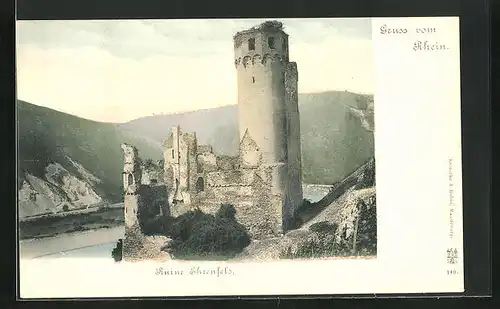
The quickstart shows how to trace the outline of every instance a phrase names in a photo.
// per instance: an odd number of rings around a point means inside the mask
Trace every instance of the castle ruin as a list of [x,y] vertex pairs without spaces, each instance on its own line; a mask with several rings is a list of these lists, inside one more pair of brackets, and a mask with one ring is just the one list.
[[[281,23],[275,22],[265,22],[259,26],[236,33],[234,37],[234,63],[237,74],[240,143],[238,156],[216,155],[210,145],[198,145],[195,132],[183,132],[179,126],[174,126],[170,134],[164,143],[164,181],[169,205],[163,212],[175,216],[196,208],[208,213],[215,213],[222,203],[232,204],[237,210],[236,217],[249,231],[252,236],[257,238],[282,235],[292,226],[297,209],[303,202],[301,163],[300,129],[297,91],[298,77],[297,64],[289,61],[288,35],[283,31]],[[141,180],[138,170],[132,159],[138,154],[125,146],[125,170],[124,175],[126,226],[130,227],[136,223],[138,192],[134,184]]]

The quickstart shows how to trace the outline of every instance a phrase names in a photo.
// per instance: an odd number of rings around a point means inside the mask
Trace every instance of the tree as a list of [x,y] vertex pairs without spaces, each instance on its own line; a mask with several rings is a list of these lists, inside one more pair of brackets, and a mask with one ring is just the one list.
[[268,29],[270,28],[278,30],[282,30],[283,28],[283,23],[276,20],[271,20],[273,21],[267,21],[263,22],[260,26],[261,29]]

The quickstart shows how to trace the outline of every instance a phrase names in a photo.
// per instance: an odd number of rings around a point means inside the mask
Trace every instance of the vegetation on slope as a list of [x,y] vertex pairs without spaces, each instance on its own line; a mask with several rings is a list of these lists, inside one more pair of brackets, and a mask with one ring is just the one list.
[[308,227],[311,234],[306,241],[300,242],[294,250],[289,246],[281,252],[280,258],[293,259],[316,258],[358,256],[373,256],[377,254],[377,238],[376,215],[376,200],[375,198],[370,201],[358,201],[359,212],[357,222],[357,227],[356,232],[351,233],[347,236],[347,226],[339,227],[336,223],[325,221],[318,222]]
[[162,154],[160,148],[144,139],[120,130],[114,124],[91,121],[43,107],[38,106],[22,101],[18,101],[18,180],[22,181],[26,172],[45,179],[45,167],[50,163],[56,162],[60,164],[73,174],[79,175],[77,168],[69,161],[67,157],[80,164],[91,173],[101,180],[101,184],[96,184],[96,192],[111,201],[121,201],[121,188],[122,184],[123,156],[120,146],[123,142],[131,143],[139,149],[141,157],[157,160],[161,159]]

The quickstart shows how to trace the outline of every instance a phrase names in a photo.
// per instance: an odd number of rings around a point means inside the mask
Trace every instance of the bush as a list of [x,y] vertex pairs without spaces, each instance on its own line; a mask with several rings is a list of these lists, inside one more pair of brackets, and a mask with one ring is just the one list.
[[207,257],[218,258],[229,258],[242,251],[250,242],[250,237],[243,225],[240,224],[235,220],[236,210],[233,205],[227,204],[222,204],[215,215],[207,214],[198,209],[191,210],[175,218],[158,216],[140,220],[141,231],[146,235],[162,235],[170,237],[172,240],[166,249],[176,258],[191,258],[203,257],[205,260]]
[[187,241],[191,235],[194,225],[198,222],[208,222],[211,220],[211,216],[202,212],[197,209],[187,212],[177,217],[173,220],[172,225],[168,228],[167,232],[172,239],[177,240],[183,241]]
[[122,259],[122,254],[123,240],[121,239],[119,239],[117,243],[115,248],[113,248],[111,255],[115,262],[121,261]]
[[156,235],[169,235],[171,225],[173,224],[174,218],[161,216],[160,215],[148,218],[139,221],[140,226],[142,233],[149,236]]
[[356,185],[355,187],[357,190],[372,187],[375,185],[375,166],[373,162],[369,162],[369,164],[367,164],[360,180]]
[[271,21],[266,21],[261,24],[260,27],[262,29],[271,29],[282,30],[283,28],[283,23],[275,20],[269,20]]
[[155,217],[148,220],[143,221],[141,225],[141,230],[144,234],[149,236],[153,235],[164,234],[165,232],[162,220],[158,217]]
[[328,221],[321,221],[323,222],[318,222],[314,224],[312,224],[309,228],[310,231],[321,234],[332,234],[332,235],[336,233],[338,227],[337,224],[333,223],[329,223]]
[[216,215],[205,214],[199,210],[190,211],[174,219],[168,234],[173,240],[170,246],[169,250],[175,258],[205,258],[209,257],[218,258],[230,258],[243,250],[250,242],[250,237],[245,228],[234,219],[236,211],[232,205],[221,205]]
[[376,198],[374,197],[366,203],[361,201],[360,210],[360,223],[358,231],[357,244],[357,248],[361,253],[363,255],[376,255],[377,247],[377,239]]
[[236,211],[233,205],[227,204],[222,204],[216,214],[216,219],[220,219],[224,218],[229,219],[235,219]]

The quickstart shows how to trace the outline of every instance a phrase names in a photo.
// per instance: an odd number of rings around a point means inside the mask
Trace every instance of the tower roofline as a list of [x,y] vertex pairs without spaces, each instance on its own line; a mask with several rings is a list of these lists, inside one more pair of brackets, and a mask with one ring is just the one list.
[[269,33],[270,32],[278,32],[286,36],[288,36],[288,35],[283,29],[283,25],[281,22],[277,21],[266,21],[262,23],[249,29],[243,30],[236,33],[233,37],[234,40],[240,36],[248,34],[261,32],[261,33],[265,32]]

